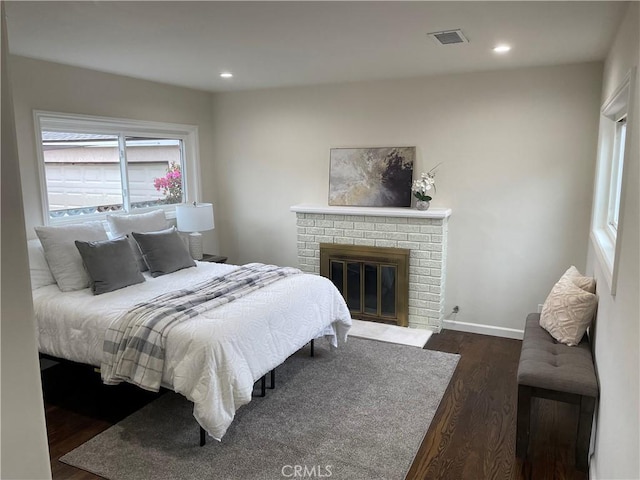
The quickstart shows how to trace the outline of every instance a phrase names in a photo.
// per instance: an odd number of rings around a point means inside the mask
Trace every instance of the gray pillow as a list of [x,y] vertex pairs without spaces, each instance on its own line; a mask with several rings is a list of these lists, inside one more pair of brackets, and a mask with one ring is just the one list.
[[181,239],[174,227],[169,229],[156,232],[144,233],[132,232],[132,235],[136,241],[142,253],[143,258],[148,266],[151,275],[154,277],[174,272],[186,268],[196,266],[186,246]]
[[144,277],[139,270],[137,262],[127,237],[122,237],[114,240],[98,241],[74,241],[84,263],[85,268],[91,280],[90,286],[94,294],[97,295],[109,292],[132,285],[144,282]]

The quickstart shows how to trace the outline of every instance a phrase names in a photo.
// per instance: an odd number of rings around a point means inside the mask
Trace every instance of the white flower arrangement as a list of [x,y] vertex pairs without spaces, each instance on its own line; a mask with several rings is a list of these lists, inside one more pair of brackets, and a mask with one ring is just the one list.
[[436,170],[440,165],[440,163],[426,173],[422,173],[420,179],[414,181],[412,185],[412,193],[418,200],[423,201],[431,201],[432,197],[428,194],[432,189],[435,194],[436,187],[435,184],[435,176]]

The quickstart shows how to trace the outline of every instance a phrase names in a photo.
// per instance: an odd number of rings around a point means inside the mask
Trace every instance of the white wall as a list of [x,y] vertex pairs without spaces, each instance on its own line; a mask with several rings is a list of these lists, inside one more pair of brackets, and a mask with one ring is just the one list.
[[[28,236],[34,237],[33,227],[43,223],[33,118],[33,109],[40,110],[194,125],[199,127],[202,191],[201,201],[213,201],[212,146],[210,133],[212,129],[211,98],[210,93],[141,80],[21,57],[11,56],[10,60],[13,85],[19,153],[25,204],[25,216]],[[218,253],[216,230],[204,233],[205,252]],[[213,205],[217,215],[219,206]]]
[[[595,334],[595,357],[600,388],[600,399],[598,408],[594,455],[591,466],[592,479],[640,479],[640,433],[640,379],[638,375],[640,363],[639,351],[640,347],[639,307],[640,287],[640,237],[639,233],[640,213],[639,185],[640,181],[639,158],[639,130],[640,114],[638,106],[640,91],[637,80],[633,115],[636,123],[627,129],[627,140],[631,145],[631,154],[624,173],[626,182],[624,196],[625,209],[620,223],[623,227],[617,289],[616,296],[611,297],[603,270],[591,244],[588,253],[588,272],[597,276],[599,301]],[[603,103],[613,93],[633,66],[638,66],[639,50],[639,3],[632,2],[605,63],[601,99]]]
[[6,479],[40,479],[51,478],[43,403],[35,333],[35,322],[31,297],[21,192],[20,185],[20,175],[8,69],[4,3],[2,3],[2,59],[1,98],[2,109],[1,136],[2,181],[1,192],[1,265],[1,363],[2,392],[1,397],[1,446],[0,477]]
[[[458,321],[522,330],[525,316],[544,301],[553,284],[571,263],[584,270],[586,254],[594,171],[602,65],[598,63],[583,64],[401,80],[215,94],[213,105],[214,124],[213,137],[217,178],[216,193],[224,207],[216,219],[223,253],[235,262],[263,261],[296,266],[296,221],[288,207],[301,203],[328,204],[329,148],[349,146],[418,146],[415,170],[420,173],[444,161],[437,174],[437,191],[432,206],[453,208],[450,224],[445,313],[459,305]],[[495,329],[484,330],[488,333],[504,333]]]

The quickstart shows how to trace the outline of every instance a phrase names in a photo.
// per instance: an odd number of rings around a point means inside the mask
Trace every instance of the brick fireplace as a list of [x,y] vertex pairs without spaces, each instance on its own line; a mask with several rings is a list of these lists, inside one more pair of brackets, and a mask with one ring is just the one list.
[[446,263],[448,220],[451,214],[451,209],[433,209],[422,211],[404,208],[346,207],[335,207],[298,205],[290,208],[297,216],[297,239],[299,266],[304,272],[320,274],[320,244],[324,243],[405,249],[409,250],[408,313],[408,327],[440,330],[444,313],[444,295]]

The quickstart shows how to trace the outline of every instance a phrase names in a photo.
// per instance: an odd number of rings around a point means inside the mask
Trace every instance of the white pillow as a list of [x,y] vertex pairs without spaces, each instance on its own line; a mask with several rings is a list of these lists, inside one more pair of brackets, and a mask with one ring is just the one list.
[[107,215],[107,221],[112,232],[117,236],[127,235],[134,231],[143,233],[162,230],[168,228],[169,226],[165,216],[164,210],[159,209],[148,212],[139,214],[129,214]]
[[84,268],[81,256],[75,245],[75,240],[86,241],[99,241],[108,239],[103,224],[99,222],[88,222],[81,224],[46,227],[42,226],[34,228],[40,240],[48,265],[59,287],[63,291],[78,290],[89,287],[90,279]]
[[168,229],[169,225],[166,219],[164,210],[160,209],[145,213],[135,214],[107,215],[107,220],[111,232],[115,237],[128,235],[131,247],[134,252],[140,271],[145,271],[149,269],[144,260],[136,242],[131,235],[132,232],[143,233],[153,232]]
[[561,279],[566,278],[570,279],[572,283],[584,290],[590,293],[595,293],[596,282],[595,278],[582,275],[575,266],[571,266],[562,276]]
[[38,239],[28,240],[28,255],[30,268],[31,286],[32,290],[57,283],[56,282],[52,274],[47,263],[42,245]]
[[572,346],[578,345],[592,320],[597,306],[597,295],[586,291],[573,283],[572,279],[563,276],[555,285],[543,305],[540,318],[540,326],[546,330],[559,342]]

